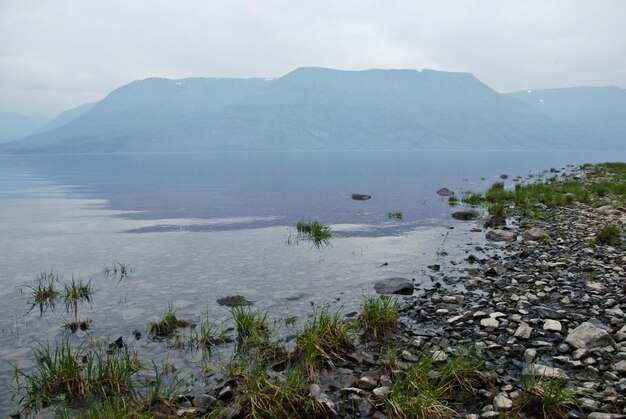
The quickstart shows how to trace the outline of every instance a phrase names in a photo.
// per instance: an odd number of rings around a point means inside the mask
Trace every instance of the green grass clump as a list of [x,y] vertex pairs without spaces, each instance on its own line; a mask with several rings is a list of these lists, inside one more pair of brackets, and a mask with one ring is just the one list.
[[596,232],[596,236],[595,240],[597,244],[616,245],[621,244],[621,237],[622,231],[619,225],[613,224],[605,224]]
[[391,219],[395,219],[402,220],[403,218],[403,213],[399,211],[397,212],[389,212],[388,214],[388,218]]
[[493,203],[502,203],[514,200],[514,192],[510,190],[505,189],[504,183],[498,182],[492,185],[486,192],[484,197],[485,201]]
[[190,345],[204,349],[208,349],[214,346],[225,342],[228,338],[226,332],[222,329],[221,329],[210,321],[207,313],[206,317],[199,324],[194,327],[189,339]]
[[509,213],[508,208],[505,204],[501,203],[489,203],[491,204],[487,204],[487,210],[490,215],[495,216],[499,216],[503,218],[507,218],[508,214]]
[[16,367],[14,373],[14,379],[17,384],[18,392],[24,393],[22,401],[25,405],[31,407],[42,408],[66,399],[70,404],[82,405],[93,400],[107,399],[115,396],[124,397],[132,397],[136,392],[131,378],[140,368],[138,358],[126,349],[116,351],[110,355],[100,351],[88,351],[83,344],[73,348],[66,340],[59,345],[52,347],[48,344],[39,344],[33,349],[35,357],[35,364],[32,372],[27,372]]
[[366,333],[371,333],[376,337],[382,332],[393,329],[397,326],[401,305],[399,300],[396,296],[389,297],[385,296],[373,297],[369,296],[364,298],[360,314],[358,318],[358,326]]
[[413,418],[452,418],[457,414],[442,400],[444,395],[449,389],[447,385],[436,378],[432,377],[431,372],[434,368],[433,358],[429,355],[424,355],[408,370],[402,379],[395,382],[387,401],[387,412],[390,417],[406,419]]
[[522,386],[523,392],[521,396],[515,400],[512,412],[516,416],[522,413],[533,416],[554,419],[567,419],[570,408],[577,408],[575,392],[567,387],[565,381],[557,379],[540,378],[530,377]]
[[349,327],[342,320],[339,312],[330,313],[328,308],[324,307],[309,321],[306,322],[302,330],[296,334],[296,354],[300,356],[306,368],[309,372],[310,376],[314,376],[315,364],[317,360],[324,360],[341,359],[346,352],[354,346],[350,338]]
[[471,205],[481,205],[484,200],[484,196],[483,195],[479,193],[469,192],[465,192],[462,198],[462,202]]
[[448,204],[451,206],[455,206],[459,204],[460,202],[458,198],[455,196],[453,195],[448,198]]
[[170,303],[166,312],[157,320],[150,321],[147,326],[151,336],[156,337],[170,337],[176,332],[178,328],[190,326],[190,321],[183,319],[178,319],[176,315],[176,311]]
[[296,229],[299,236],[304,239],[310,240],[316,248],[320,248],[324,246],[330,246],[330,240],[332,237],[331,229],[329,225],[323,224],[316,220],[311,221],[299,221],[296,225]]
[[93,292],[93,289],[91,285],[91,280],[85,283],[82,279],[77,280],[72,276],[71,281],[65,283],[62,296],[67,311],[73,313],[74,317],[74,323],[78,325],[78,303],[87,302],[91,304],[91,300]]
[[473,399],[477,393],[477,386],[487,382],[485,375],[481,370],[484,365],[484,361],[475,355],[461,352],[450,356],[448,360],[442,363],[435,362],[433,355],[428,353],[422,355],[419,360],[412,365],[405,375],[395,382],[387,401],[387,410],[390,416],[396,418],[449,418],[457,416],[456,412],[448,406],[447,399],[461,400],[462,398]]
[[284,378],[270,378],[267,371],[263,365],[256,365],[248,371],[242,372],[242,397],[240,401],[242,409],[242,417],[257,418],[331,418],[335,416],[330,409],[313,398],[309,394],[310,385],[301,370],[295,369],[289,369],[284,374]]
[[238,335],[239,343],[261,344],[265,342],[269,336],[270,331],[267,319],[267,313],[257,309],[253,309],[248,306],[235,306],[230,309],[231,316],[235,322]]
[[40,312],[40,317],[48,309],[54,310],[55,304],[60,294],[59,290],[57,288],[57,284],[59,281],[59,275],[52,272],[42,272],[35,280],[35,285],[26,285],[22,287],[21,292],[27,294],[27,301],[31,306],[29,311],[38,305]]

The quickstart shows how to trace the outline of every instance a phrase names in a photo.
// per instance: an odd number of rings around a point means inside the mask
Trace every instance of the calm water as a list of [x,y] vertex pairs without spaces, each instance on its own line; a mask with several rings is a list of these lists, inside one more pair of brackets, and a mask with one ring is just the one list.
[[[428,264],[441,263],[445,273],[454,276],[456,267],[448,262],[460,257],[468,242],[481,243],[482,235],[468,232],[473,225],[451,219],[447,201],[434,193],[443,186],[458,191],[484,189],[498,180],[501,173],[524,177],[554,167],[591,162],[626,160],[626,153],[542,153],[365,152],[361,153],[246,153],[32,156],[0,156],[0,252],[2,260],[0,296],[0,411],[11,411],[16,405],[10,385],[11,365],[29,366],[32,342],[59,339],[66,335],[61,326],[69,316],[61,308],[40,318],[36,312],[27,313],[28,306],[16,288],[32,282],[39,272],[52,270],[65,277],[91,278],[96,290],[93,305],[80,306],[80,314],[93,320],[92,336],[130,337],[133,329],[145,330],[146,321],[161,314],[171,302],[183,317],[198,320],[204,314],[228,325],[228,310],[215,304],[216,298],[241,293],[278,319],[292,314],[304,319],[317,305],[330,304],[350,312],[378,279],[400,275],[428,284]],[[317,250],[304,243],[287,245],[295,221],[314,218],[333,226],[332,248]],[[133,344],[144,358],[166,359],[186,372],[198,356],[144,338]],[[135,274],[121,283],[101,276],[101,269],[115,260],[132,265]],[[362,202],[350,199],[351,193],[368,193],[373,199]],[[403,211],[403,220],[388,220],[388,212]],[[445,249],[451,256],[438,258],[437,249]]]

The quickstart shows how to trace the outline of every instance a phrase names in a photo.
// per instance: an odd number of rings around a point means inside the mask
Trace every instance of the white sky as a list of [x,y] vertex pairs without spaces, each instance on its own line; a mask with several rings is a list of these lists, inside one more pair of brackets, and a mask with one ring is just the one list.
[[54,116],[63,110],[103,98],[109,91],[133,80],[154,76],[181,78],[193,76],[220,77],[278,77],[300,66],[320,66],[340,69],[409,68],[472,72],[482,81],[498,91],[585,85],[615,85],[626,88],[626,1],[620,0],[333,0],[298,1],[293,0],[0,0],[0,111],[6,111]]

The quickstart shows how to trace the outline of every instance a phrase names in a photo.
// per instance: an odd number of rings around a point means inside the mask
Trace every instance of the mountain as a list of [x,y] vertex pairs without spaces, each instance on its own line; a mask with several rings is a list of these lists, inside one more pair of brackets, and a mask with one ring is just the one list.
[[55,118],[50,121],[37,130],[34,134],[50,131],[63,126],[84,115],[95,106],[96,102],[91,103],[87,103],[71,109],[64,111]]
[[594,141],[622,149],[626,143],[626,89],[610,86],[608,87],[579,87],[538,90],[532,90],[510,93],[510,96],[525,102],[544,115],[560,123],[574,128]]
[[320,68],[301,68],[276,79],[246,79],[194,78],[179,80],[155,78],[132,82],[115,90],[85,113],[64,125],[3,146],[3,152],[30,153],[255,150],[479,149],[539,149],[595,146],[577,127],[555,119],[515,96],[496,92],[468,73],[456,73],[427,70],[387,70],[343,71]]
[[3,143],[17,140],[25,137],[37,131],[41,127],[50,121],[52,119],[47,117],[26,115],[14,113],[4,112],[0,112],[0,143]]

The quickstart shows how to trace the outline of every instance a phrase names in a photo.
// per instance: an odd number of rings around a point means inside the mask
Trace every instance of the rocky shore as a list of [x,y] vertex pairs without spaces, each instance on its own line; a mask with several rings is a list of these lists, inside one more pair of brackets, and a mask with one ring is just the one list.
[[[402,304],[397,325],[379,334],[361,333],[355,335],[353,345],[336,358],[320,360],[314,377],[307,381],[306,397],[317,402],[316,413],[298,417],[384,418],[395,417],[533,418],[537,417],[605,419],[626,417],[626,254],[623,250],[626,218],[622,197],[612,205],[599,205],[593,202],[574,202],[566,206],[549,206],[535,202],[530,209],[512,209],[505,219],[499,216],[476,221],[469,217],[461,222],[478,223],[473,233],[487,238],[487,246],[468,244],[465,258],[459,261],[443,256],[441,264],[455,265],[455,270],[442,269],[439,265],[428,266],[431,286],[421,287],[426,281],[396,278],[377,284],[376,291],[386,294],[394,293]],[[172,416],[237,418],[251,416],[244,399],[249,388],[232,370],[213,374],[208,381],[178,395],[171,407]],[[473,373],[470,379],[457,378],[456,384],[443,388],[426,413],[412,415],[393,402],[408,388],[397,383],[411,378],[424,358],[428,358],[426,378],[436,380],[444,374],[459,375]],[[267,375],[276,383],[286,382],[285,372],[290,356],[278,356],[267,364]],[[606,225],[618,226],[618,238],[609,243],[600,241],[597,233]],[[471,371],[449,361],[470,358],[476,367]],[[569,177],[579,182],[588,182],[589,178],[575,173]],[[344,322],[349,323],[360,317],[358,313],[349,313]],[[57,408],[51,407],[38,414],[55,414]],[[459,370],[444,372],[451,365]]]

